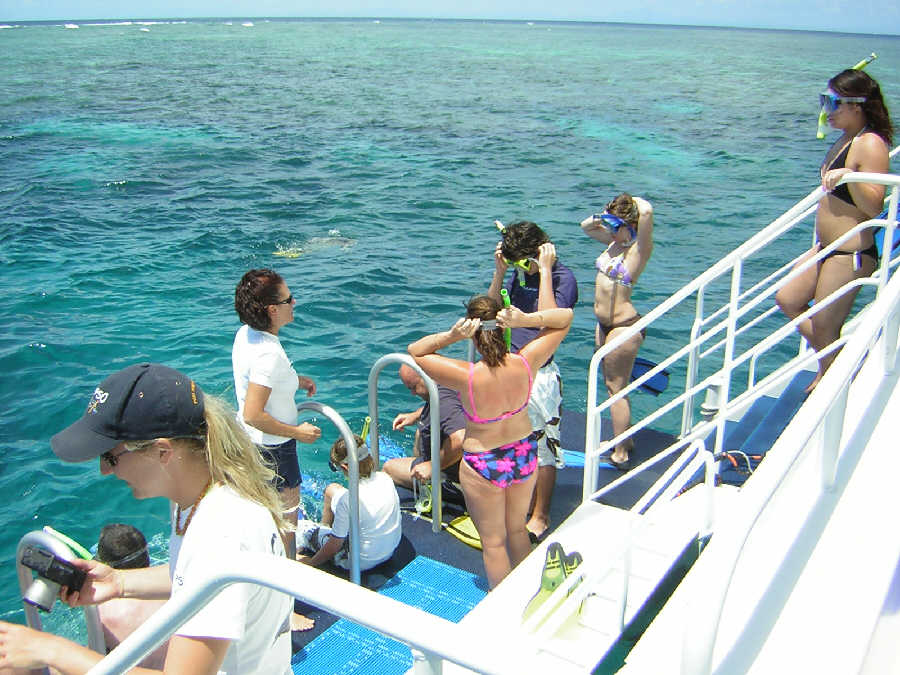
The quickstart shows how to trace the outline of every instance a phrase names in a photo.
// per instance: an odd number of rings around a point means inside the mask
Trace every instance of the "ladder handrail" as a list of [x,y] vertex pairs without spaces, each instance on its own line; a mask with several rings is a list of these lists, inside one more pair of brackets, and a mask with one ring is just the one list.
[[358,449],[352,432],[343,417],[330,406],[314,401],[306,401],[297,405],[298,412],[311,411],[317,412],[328,417],[338,429],[346,445],[349,472],[348,485],[350,502],[349,507],[349,542],[350,580],[355,584],[360,584],[360,533],[359,510],[359,464]]
[[[77,558],[69,546],[56,537],[42,530],[35,530],[25,534],[19,541],[15,558],[17,575],[19,582],[22,597],[32,582],[32,570],[21,563],[24,549],[29,546],[34,546],[45,550],[64,560],[71,562]],[[106,652],[106,646],[104,634],[97,607],[92,605],[82,606],[87,631],[88,647],[93,650],[102,653]],[[43,631],[42,622],[37,608],[23,600],[23,604],[26,620],[26,625],[39,631]]]
[[442,517],[442,493],[440,451],[440,414],[439,395],[436,384],[414,360],[410,355],[401,353],[390,353],[379,358],[371,368],[368,380],[368,406],[371,419],[372,451],[377,466],[379,462],[378,439],[378,412],[377,389],[379,375],[384,368],[391,364],[406,365],[412,369],[423,379],[429,394],[429,416],[431,428],[430,441],[432,475],[431,479],[432,509],[432,532],[437,533],[441,531]]

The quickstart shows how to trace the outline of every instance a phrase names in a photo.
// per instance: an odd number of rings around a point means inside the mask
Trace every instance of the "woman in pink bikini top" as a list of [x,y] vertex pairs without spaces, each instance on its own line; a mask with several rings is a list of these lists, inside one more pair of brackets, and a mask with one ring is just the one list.
[[[514,307],[503,309],[493,297],[476,296],[467,304],[467,317],[458,320],[449,331],[428,335],[408,346],[408,351],[425,373],[437,382],[458,392],[467,421],[463,460],[460,464],[460,479],[469,512],[480,535],[488,580],[492,588],[532,549],[525,525],[532,492],[537,461],[537,445],[531,436],[531,424],[526,410],[532,383],[532,372],[550,358],[569,330],[573,315],[571,308],[556,308],[526,314]],[[504,329],[515,327],[542,328],[541,332],[516,354],[508,353],[503,334]],[[438,350],[471,337],[482,359],[475,364],[437,354]]]

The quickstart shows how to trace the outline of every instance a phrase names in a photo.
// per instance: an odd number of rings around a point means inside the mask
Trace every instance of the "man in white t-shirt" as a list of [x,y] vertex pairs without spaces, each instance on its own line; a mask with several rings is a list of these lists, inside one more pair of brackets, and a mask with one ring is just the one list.
[[[402,532],[399,500],[394,483],[386,473],[373,471],[374,461],[361,437],[355,436],[357,446],[363,456],[359,461],[360,569],[367,570],[389,559],[399,544]],[[330,483],[325,490],[321,523],[305,520],[298,522],[297,537],[298,549],[305,549],[310,554],[297,556],[299,561],[318,567],[328,561],[345,569],[350,569],[348,545],[350,500],[348,489],[337,483]],[[349,473],[346,446],[342,437],[332,445],[330,463],[332,470],[342,470],[346,477]]]

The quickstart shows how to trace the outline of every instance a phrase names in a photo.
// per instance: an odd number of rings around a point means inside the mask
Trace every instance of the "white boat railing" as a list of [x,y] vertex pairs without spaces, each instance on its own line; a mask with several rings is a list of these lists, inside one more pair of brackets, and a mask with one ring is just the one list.
[[207,569],[205,578],[195,587],[171,599],[90,671],[88,675],[108,675],[123,673],[138,663],[142,657],[171,636],[173,632],[225,588],[234,583],[250,583],[279,591],[407,644],[413,651],[413,672],[423,675],[440,673],[442,659],[481,673],[496,674],[525,671],[526,667],[516,655],[516,650],[498,649],[492,640],[474,640],[467,629],[415,607],[352,584],[321,570],[286,559],[263,554],[241,553],[221,561],[218,569]]
[[[691,626],[690,637],[686,633],[683,647],[681,673],[703,675],[711,671],[713,654],[720,619],[734,572],[751,532],[774,494],[816,434],[820,434],[819,473],[819,500],[829,493],[841,491],[853,473],[845,470],[838,479],[837,468],[843,449],[841,443],[843,437],[846,446],[853,442],[853,434],[844,432],[846,408],[850,386],[856,373],[867,358],[877,359],[880,371],[867,380],[866,394],[872,397],[866,413],[877,417],[882,412],[887,399],[876,395],[883,384],[893,382],[900,325],[900,275],[894,275],[861,319],[856,329],[792,422],[790,443],[778,447],[778,471],[768,472],[754,481],[753,491],[745,491],[745,501],[739,517],[716,536],[720,545],[715,569],[702,594],[692,605],[693,616],[686,622]],[[896,211],[896,191],[892,196],[891,218]],[[883,349],[874,349],[880,338]]]
[[[746,263],[775,240],[813,214],[817,203],[826,193],[819,187],[758,233],[595,352],[589,365],[583,499],[589,499],[597,487],[599,455],[680,408],[682,420],[680,438],[656,457],[626,474],[625,479],[644,471],[663,457],[683,449],[695,438],[705,437],[714,425],[716,430],[715,453],[721,452],[726,418],[756,398],[789,381],[789,376],[801,368],[810,367],[817,358],[841,348],[845,337],[817,354],[810,352],[791,363],[790,372],[782,372],[783,366],[757,383],[757,367],[760,358],[786,339],[796,335],[796,326],[836,300],[851,287],[872,286],[878,294],[886,285],[889,269],[900,264],[900,256],[894,255],[890,245],[885,245],[878,270],[870,277],[857,280],[816,303],[797,318],[774,331],[760,331],[763,337],[742,352],[736,353],[737,339],[750,340],[747,332],[775,313],[772,300],[779,289],[862,230],[877,227],[885,227],[885,242],[892,242],[895,229],[900,176],[888,174],[850,173],[841,182],[878,183],[890,189],[887,219],[871,219],[862,223],[795,269],[799,257],[745,290],[741,290]],[[675,311],[695,298],[694,320],[689,341],[615,395],[599,401],[599,375],[603,358],[657,320]],[[684,389],[678,396],[635,422],[624,432],[602,442],[602,414],[657,374],[686,358]],[[719,411],[712,421],[694,425],[695,400],[712,384],[719,388]],[[728,300],[707,315],[704,310],[710,287],[715,281],[730,278]],[[732,378],[740,367],[748,368],[748,387],[735,397],[731,395]],[[701,362],[720,351],[722,360],[706,370],[713,372],[700,378]]]

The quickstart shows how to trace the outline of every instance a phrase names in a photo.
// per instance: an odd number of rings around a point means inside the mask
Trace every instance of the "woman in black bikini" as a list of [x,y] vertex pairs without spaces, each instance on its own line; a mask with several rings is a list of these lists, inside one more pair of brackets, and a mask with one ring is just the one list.
[[[892,126],[878,83],[861,70],[848,69],[833,77],[821,99],[828,112],[829,126],[842,131],[842,135],[829,150],[820,169],[822,185],[827,194],[819,203],[816,219],[816,245],[799,261],[798,266],[862,222],[873,217],[883,209],[884,186],[863,183],[837,184],[845,175],[852,172],[886,173],[889,169],[889,149],[893,139]],[[776,293],[776,302],[791,320],[808,310],[811,302],[818,302],[851,281],[871,275],[877,267],[878,261],[871,230],[865,230],[844,241],[838,249],[791,281]],[[852,288],[831,304],[799,324],[797,329],[814,350],[820,351],[836,340],[855,300],[859,288]],[[836,356],[834,352],[820,358],[818,373],[808,390],[815,386]]]
[[[598,270],[595,285],[594,311],[597,318],[595,344],[598,349],[642,318],[631,302],[632,289],[651,256],[653,245],[653,211],[651,203],[623,192],[607,205],[604,213],[593,215],[581,222],[582,229],[590,237],[608,245],[605,251],[597,258],[596,265]],[[644,338],[643,333],[635,335],[603,359],[604,380],[610,397],[629,384],[635,358]],[[610,409],[613,433],[616,437],[630,427],[630,404],[627,396],[613,404]],[[630,469],[630,453],[633,443],[629,438],[615,447],[608,457],[609,463],[621,470]]]

